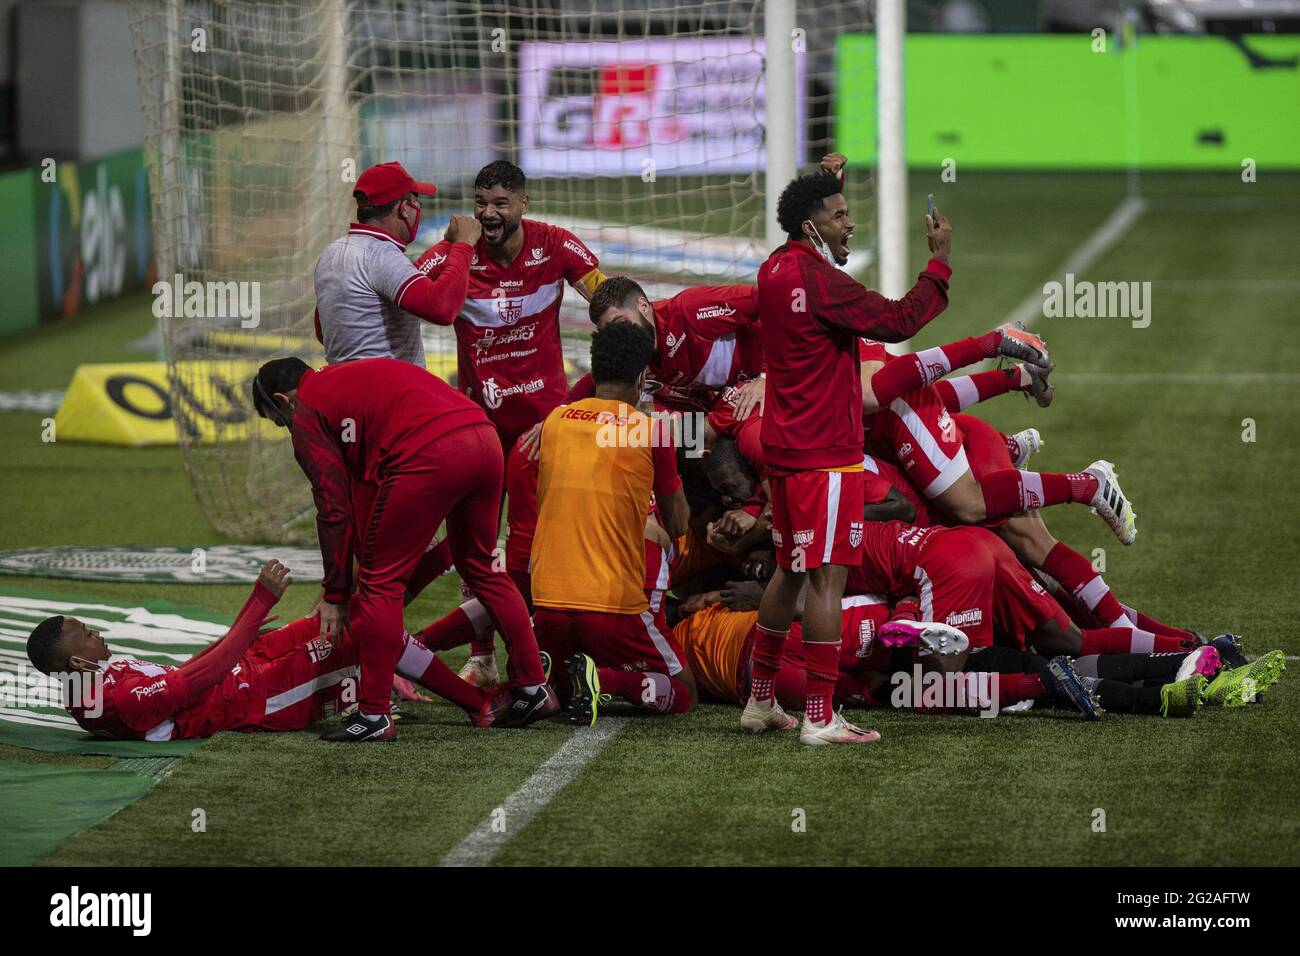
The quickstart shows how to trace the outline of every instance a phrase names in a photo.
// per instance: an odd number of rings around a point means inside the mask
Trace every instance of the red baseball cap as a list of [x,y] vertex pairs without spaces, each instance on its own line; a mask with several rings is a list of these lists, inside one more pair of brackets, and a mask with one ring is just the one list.
[[367,205],[381,206],[400,198],[410,193],[425,195],[436,195],[436,187],[433,183],[416,181],[399,162],[388,162],[373,166],[363,172],[356,182],[355,190],[364,194]]

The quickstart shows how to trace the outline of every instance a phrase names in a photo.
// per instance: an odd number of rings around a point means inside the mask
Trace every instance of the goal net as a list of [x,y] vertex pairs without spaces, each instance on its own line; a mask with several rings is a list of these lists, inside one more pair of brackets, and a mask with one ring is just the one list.
[[[145,130],[160,278],[188,283],[256,284],[257,321],[192,311],[161,321],[183,460],[207,520],[226,536],[263,540],[309,539],[313,531],[310,493],[280,432],[252,418],[247,399],[252,372],[267,357],[295,353],[314,365],[324,360],[312,333],[314,263],[326,245],[344,232],[353,212],[352,183],[369,164],[395,160],[440,189],[426,207],[413,255],[438,239],[451,213],[472,209],[472,182],[479,168],[495,159],[511,159],[529,176],[530,216],[571,229],[598,254],[605,274],[629,273],[658,298],[693,284],[752,282],[769,249],[764,210],[776,197],[764,178],[769,144],[793,145],[794,166],[805,172],[833,147],[837,121],[873,125],[873,98],[836,99],[844,70],[871,70],[871,63],[836,61],[842,35],[871,32],[875,8],[870,0],[781,0],[790,35],[765,37],[768,10],[760,0],[434,0],[134,0],[131,19]],[[795,88],[792,115],[768,115],[764,63],[770,43],[784,45]],[[566,359],[575,375],[584,368],[589,325],[579,295],[567,292],[562,315]],[[848,185],[861,237],[873,237],[873,174],[856,168]],[[455,381],[455,346],[451,331],[425,326],[430,370]],[[874,258],[870,241],[855,249],[853,271],[870,281]]]

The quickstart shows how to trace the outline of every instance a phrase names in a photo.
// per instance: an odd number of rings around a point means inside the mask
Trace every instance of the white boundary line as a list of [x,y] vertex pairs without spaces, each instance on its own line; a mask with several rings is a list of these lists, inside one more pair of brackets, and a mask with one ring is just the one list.
[[[1084,272],[1122,238],[1147,208],[1146,200],[1131,196],[1123,200],[1108,217],[1086,240],[1073,250],[1048,281],[1072,273],[1077,275]],[[1027,328],[1042,316],[1043,300],[1041,283],[1003,321],[1021,321]]]
[[[529,778],[442,859],[439,866],[487,866],[507,842],[526,828],[533,818],[566,786],[576,778],[625,724],[628,718],[601,718],[593,728],[579,730],[533,772]],[[493,830],[497,818],[504,818],[501,830]]]

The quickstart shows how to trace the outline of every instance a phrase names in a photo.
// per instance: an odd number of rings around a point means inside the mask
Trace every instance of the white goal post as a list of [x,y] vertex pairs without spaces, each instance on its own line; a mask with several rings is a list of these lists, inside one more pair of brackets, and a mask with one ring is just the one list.
[[[758,266],[778,241],[774,207],[781,187],[835,147],[840,123],[876,124],[874,102],[840,103],[835,92],[843,69],[865,70],[861,57],[841,63],[841,39],[875,29],[874,0],[131,0],[131,24],[143,114],[160,278],[256,285],[261,295],[257,326],[208,315],[166,318],[161,334],[187,472],[205,515],[223,535],[265,541],[311,538],[311,497],[279,432],[250,419],[246,389],[256,364],[273,355],[298,354],[312,364],[323,359],[312,332],[314,265],[325,245],[347,228],[354,177],[373,162],[397,160],[440,189],[426,205],[416,252],[436,239],[451,213],[471,209],[473,175],[492,159],[515,161],[529,177],[530,216],[570,228],[598,254],[604,272],[632,274],[657,298],[691,285],[753,282]],[[877,272],[877,258],[906,266],[901,217],[883,215],[880,224],[899,232],[856,248],[850,269],[863,280],[898,295]],[[876,157],[852,157],[847,187],[862,237],[875,237]],[[561,310],[566,359],[580,372],[590,329],[580,297],[570,291]],[[879,129],[879,161],[905,211],[900,114]],[[431,370],[454,380],[455,350],[451,331],[429,326],[425,337]],[[879,0],[881,8],[901,9],[903,0]],[[879,47],[901,51],[901,35]]]

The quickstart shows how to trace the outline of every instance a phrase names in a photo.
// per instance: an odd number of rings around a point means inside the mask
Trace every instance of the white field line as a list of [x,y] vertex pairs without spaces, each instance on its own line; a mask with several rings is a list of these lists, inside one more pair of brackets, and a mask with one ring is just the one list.
[[[1106,219],[1086,240],[1073,250],[1048,280],[1061,279],[1068,273],[1078,275],[1084,272],[1123,237],[1146,209],[1146,201],[1139,197],[1128,197],[1119,204]],[[1003,321],[1021,321],[1027,328],[1042,315],[1043,301],[1041,282]]]
[[578,731],[533,772],[531,776],[442,859],[440,866],[482,866],[490,864],[502,847],[515,835],[523,831],[534,817],[566,786],[579,775],[624,725],[628,718],[601,718],[594,727]]

